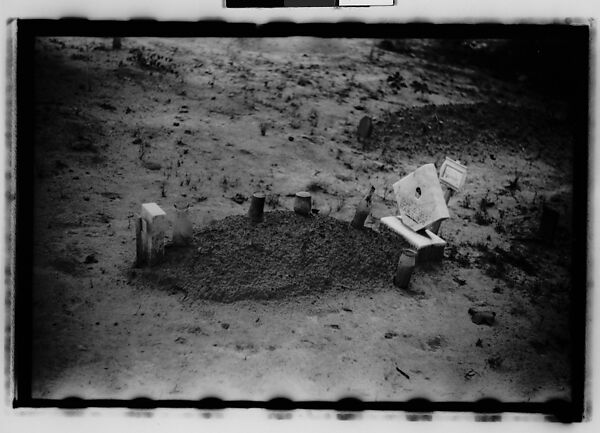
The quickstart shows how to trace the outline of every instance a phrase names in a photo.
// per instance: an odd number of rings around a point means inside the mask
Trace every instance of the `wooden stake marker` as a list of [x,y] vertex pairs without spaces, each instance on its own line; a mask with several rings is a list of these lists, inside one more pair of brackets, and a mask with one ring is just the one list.
[[397,267],[395,275],[393,281],[396,286],[403,289],[407,289],[409,285],[411,276],[413,271],[415,267],[417,251],[407,248],[402,250]]
[[259,192],[255,192],[252,196],[249,209],[248,214],[249,219],[254,223],[262,222],[264,219],[264,213],[265,195]]
[[300,215],[309,216],[311,212],[311,194],[305,191],[301,191],[296,193],[294,205],[294,211]]
[[355,214],[351,223],[352,227],[357,229],[361,229],[364,227],[364,223],[369,214],[370,214],[372,202],[372,196],[375,190],[376,189],[371,185],[370,191],[359,203],[356,208]]

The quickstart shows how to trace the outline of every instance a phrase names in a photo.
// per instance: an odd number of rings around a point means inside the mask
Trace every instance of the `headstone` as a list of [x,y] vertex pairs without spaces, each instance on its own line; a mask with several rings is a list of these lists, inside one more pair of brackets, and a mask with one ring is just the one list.
[[136,262],[138,266],[147,265],[151,266],[159,262],[164,256],[165,235],[167,227],[166,213],[155,203],[144,203],[142,207],[140,216],[136,222],[136,251],[137,253]]
[[365,116],[360,120],[357,131],[358,139],[361,141],[367,138],[371,135],[373,128],[373,124],[371,119],[369,116]]
[[446,157],[446,158],[440,169],[440,173],[439,178],[440,182],[450,189],[457,192],[461,190],[464,185],[466,178],[467,172],[467,168],[463,165],[456,161]]
[[449,218],[449,214],[441,187],[434,164],[426,164],[411,173],[393,185],[395,195],[400,213],[400,217],[403,223],[412,230],[416,232],[438,221]]

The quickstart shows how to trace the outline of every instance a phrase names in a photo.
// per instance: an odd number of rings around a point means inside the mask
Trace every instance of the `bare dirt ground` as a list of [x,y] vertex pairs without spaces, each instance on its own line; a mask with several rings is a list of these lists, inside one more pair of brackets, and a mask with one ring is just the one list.
[[[505,401],[545,401],[550,398],[571,398],[568,315],[571,253],[572,138],[564,105],[531,92],[526,81],[503,81],[475,68],[454,65],[412,52],[385,51],[372,40],[276,39],[124,39],[122,50],[111,50],[109,38],[39,38],[36,43],[35,256],[33,303],[33,397],[196,399],[200,398],[326,400],[348,397],[381,401],[422,397],[437,401],[468,401],[489,396]],[[398,214],[390,185],[424,163],[440,164],[447,155],[468,165],[466,188],[449,202],[451,218],[443,223],[440,234],[449,243],[442,263],[417,268],[408,291],[399,290],[390,282],[401,245],[379,232],[379,217]],[[135,269],[134,217],[144,202],[157,202],[173,219],[175,202],[189,199],[195,231],[194,245],[186,250],[169,248],[166,263],[152,270]],[[553,246],[534,240],[543,202],[560,211],[559,228]],[[376,188],[373,210],[365,231],[353,231],[346,224],[371,184]],[[250,228],[245,218],[249,196],[258,189],[268,193],[265,223]],[[318,214],[305,219],[291,213],[294,192],[311,189]],[[492,326],[473,324],[467,311],[470,307],[494,310],[497,322]],[[356,140],[356,126],[363,115],[374,117],[374,135],[364,145]]]

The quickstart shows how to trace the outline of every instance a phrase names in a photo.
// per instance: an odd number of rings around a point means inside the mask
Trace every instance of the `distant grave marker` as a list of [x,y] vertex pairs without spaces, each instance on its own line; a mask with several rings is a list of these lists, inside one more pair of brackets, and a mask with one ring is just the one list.
[[370,137],[372,133],[373,128],[373,124],[372,119],[368,116],[364,116],[360,121],[358,126],[357,133],[359,141],[365,140],[365,139]]

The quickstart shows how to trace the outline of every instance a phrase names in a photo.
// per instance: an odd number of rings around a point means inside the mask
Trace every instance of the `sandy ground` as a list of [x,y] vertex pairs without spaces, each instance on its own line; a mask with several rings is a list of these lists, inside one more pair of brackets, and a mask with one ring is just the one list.
[[[438,401],[466,401],[489,396],[505,401],[545,401],[550,398],[571,399],[568,316],[572,179],[572,139],[563,105],[530,92],[527,81],[507,83],[476,69],[438,63],[415,54],[378,50],[372,40],[266,39],[125,39],[121,50],[110,50],[110,40],[86,38],[41,38],[36,43],[35,255],[33,303],[33,397],[197,399],[204,397],[263,400],[278,397],[319,400],[349,397],[381,401],[423,397]],[[133,268],[135,253],[134,218],[143,202],[157,202],[173,219],[175,202],[188,199],[198,242],[209,233],[228,231],[222,219],[247,213],[247,198],[258,189],[270,194],[266,211],[291,210],[294,192],[311,187],[318,217],[349,221],[359,200],[373,184],[376,190],[372,215],[367,221],[367,242],[378,243],[379,218],[397,213],[390,185],[424,163],[440,163],[446,155],[467,164],[469,172],[464,190],[449,202],[451,219],[443,223],[440,234],[449,244],[442,263],[417,268],[409,291],[400,291],[385,277],[348,286],[307,287],[274,297],[258,296],[253,281],[233,272],[224,291],[247,287],[244,297],[209,296],[192,282],[184,292],[162,283]],[[535,240],[543,202],[560,211],[559,229],[553,246]],[[364,144],[356,141],[356,126],[364,114],[375,118],[374,136]],[[471,306],[495,311],[495,326],[475,325],[467,312]]]

